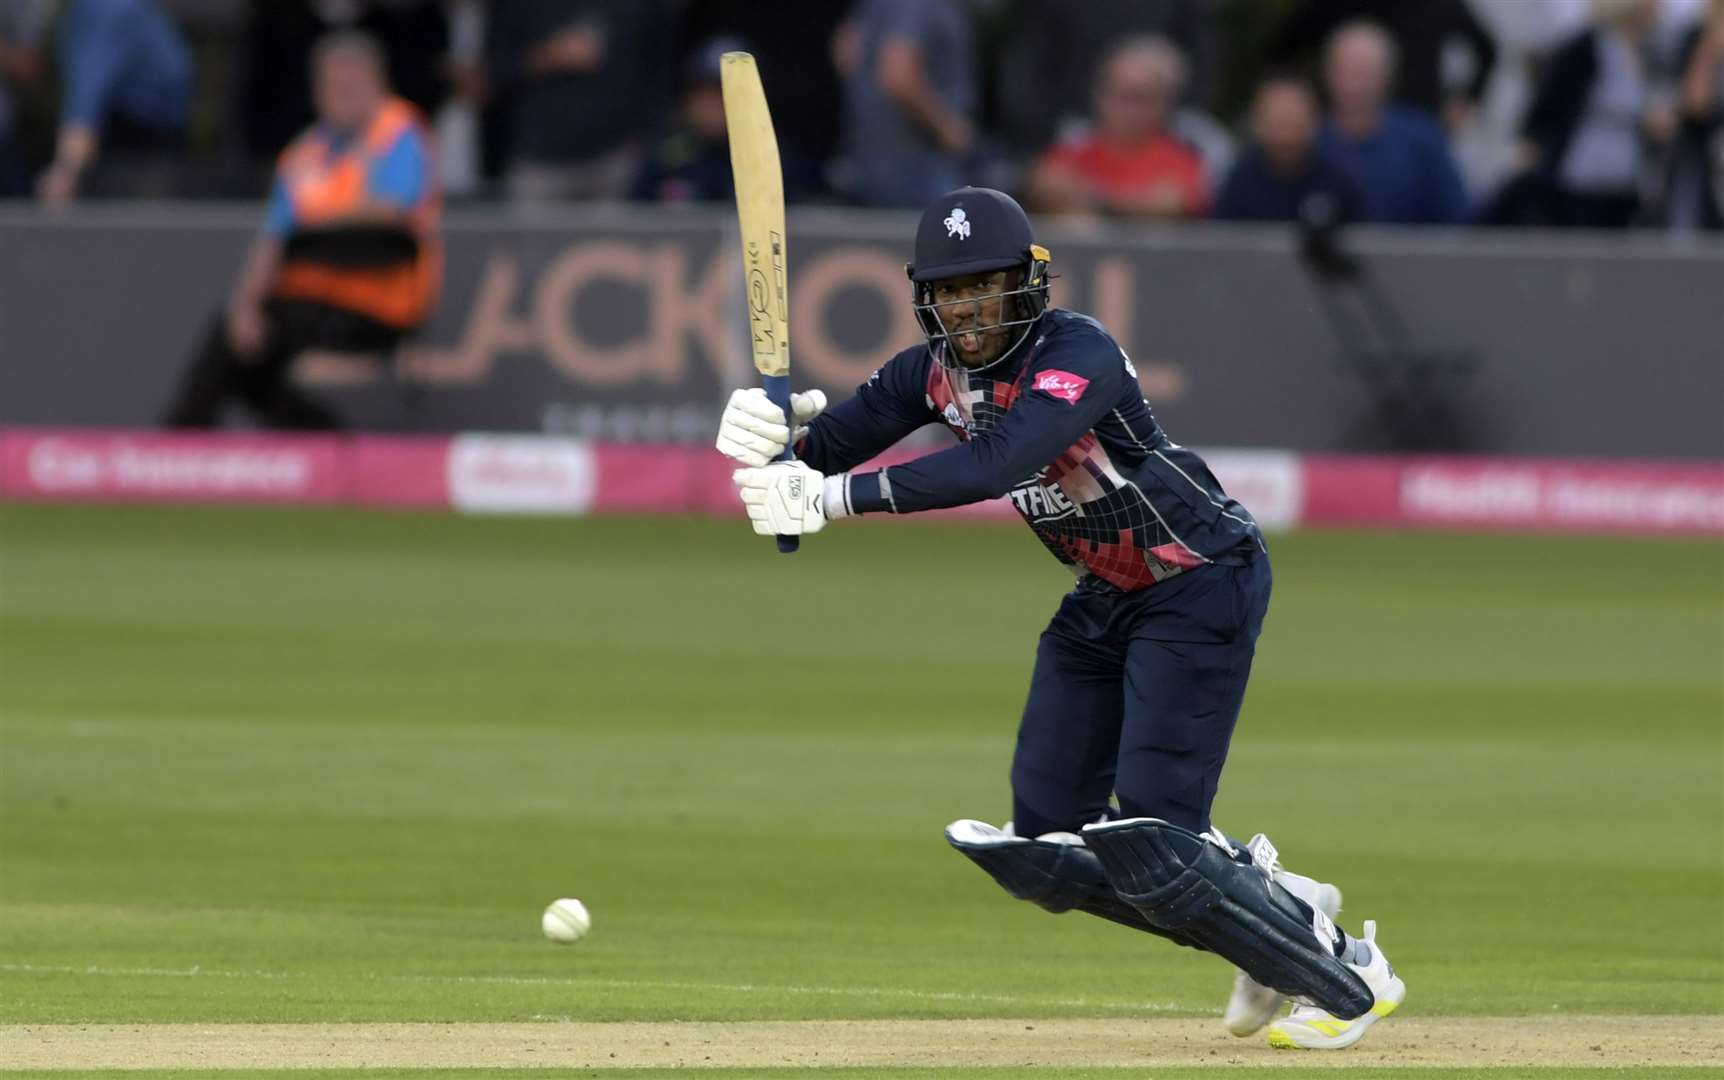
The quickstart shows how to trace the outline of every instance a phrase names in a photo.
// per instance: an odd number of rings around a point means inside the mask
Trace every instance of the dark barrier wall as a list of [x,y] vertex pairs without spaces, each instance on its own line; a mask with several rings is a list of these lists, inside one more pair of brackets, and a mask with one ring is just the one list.
[[[1313,275],[1290,231],[1194,225],[1189,228],[1046,229],[1056,262],[1055,303],[1098,315],[1131,354],[1150,400],[1175,438],[1192,443],[1320,450],[1410,448],[1581,456],[1724,458],[1724,241],[1680,244],[1653,236],[1361,232],[1345,240],[1364,268],[1359,280],[1334,282]],[[710,212],[574,209],[559,213],[469,212],[448,225],[448,289],[432,326],[390,367],[340,358],[306,357],[299,375],[338,403],[355,426],[386,430],[537,430],[619,439],[705,441],[724,393],[753,379],[743,346],[740,276],[729,219]],[[0,212],[0,424],[146,425],[161,414],[189,352],[224,297],[256,220],[248,209],[155,208],[90,210],[55,220],[26,209]],[[796,382],[845,392],[894,351],[918,340],[902,270],[913,218],[823,211],[791,217],[792,348]]]

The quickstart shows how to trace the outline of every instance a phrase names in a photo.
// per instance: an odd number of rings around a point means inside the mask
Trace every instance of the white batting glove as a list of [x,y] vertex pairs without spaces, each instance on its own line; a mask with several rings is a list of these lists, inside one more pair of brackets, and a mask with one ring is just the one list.
[[826,409],[826,395],[819,389],[791,395],[791,405],[798,428],[792,434],[780,408],[771,402],[762,388],[754,387],[733,391],[723,414],[716,444],[719,451],[746,466],[760,468],[774,461],[792,441],[806,434],[806,424]]
[[826,477],[799,460],[736,470],[733,475],[755,532],[762,535],[793,536],[818,532],[827,522],[847,515],[847,508],[842,505],[845,476]]

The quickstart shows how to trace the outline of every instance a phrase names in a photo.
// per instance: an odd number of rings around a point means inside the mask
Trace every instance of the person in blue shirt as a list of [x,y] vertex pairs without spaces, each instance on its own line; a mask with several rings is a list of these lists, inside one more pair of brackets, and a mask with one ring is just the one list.
[[1241,155],[1223,182],[1214,211],[1215,218],[1240,221],[1297,222],[1320,226],[1359,221],[1364,215],[1364,194],[1355,178],[1317,138],[1319,114],[1316,98],[1310,87],[1298,76],[1277,74],[1267,77],[1257,89],[1251,112],[1252,145]]
[[1459,224],[1470,218],[1469,199],[1441,127],[1428,115],[1413,107],[1388,102],[1396,65],[1396,47],[1387,32],[1373,22],[1362,20],[1343,25],[1331,38],[1325,53],[1324,78],[1330,101],[1329,115],[1320,135],[1320,145],[1355,176],[1365,192],[1364,219],[1371,222],[1401,224]]
[[[1029,219],[1013,199],[993,189],[966,187],[944,194],[923,211],[910,272],[913,307],[925,340],[888,359],[850,398],[825,411],[823,394],[792,395],[790,418],[758,388],[734,393],[721,422],[717,448],[744,465],[734,476],[756,533],[781,536],[816,533],[829,522],[864,514],[907,514],[1007,497],[1044,548],[1076,578],[1039,641],[1011,771],[1012,819],[1003,829],[967,818],[947,827],[947,840],[1013,895],[1056,913],[1073,909],[1218,955],[1240,968],[1225,1022],[1239,1036],[1270,1026],[1271,1045],[1317,1049],[1349,1047],[1406,994],[1374,940],[1374,923],[1356,940],[1334,927],[1339,890],[1282,869],[1266,837],[1239,845],[1215,828],[1209,817],[1270,597],[1271,571],[1262,533],[1249,511],[1225,491],[1199,454],[1170,440],[1145,400],[1132,363],[1103,326],[1086,315],[1049,306],[1049,251],[1034,242]],[[869,459],[926,425],[945,427],[957,443],[904,464],[874,469]],[[998,587],[1002,578],[952,550],[953,586]],[[1306,1002],[1277,1022],[1286,995]],[[794,439],[796,461],[774,462]]]
[[[52,164],[37,178],[38,196],[49,205],[63,205],[83,191],[123,195],[172,195],[172,177],[190,116],[194,69],[188,44],[154,0],[72,0],[64,15],[60,31],[60,64],[63,82],[60,131]],[[97,184],[91,182],[90,171],[100,157],[106,160]]]
[[977,135],[974,119],[977,103],[975,34],[965,6],[952,0],[858,0],[835,37],[834,51],[844,84],[843,153],[838,166],[838,186],[863,205],[914,209],[958,182],[963,162],[976,151]]

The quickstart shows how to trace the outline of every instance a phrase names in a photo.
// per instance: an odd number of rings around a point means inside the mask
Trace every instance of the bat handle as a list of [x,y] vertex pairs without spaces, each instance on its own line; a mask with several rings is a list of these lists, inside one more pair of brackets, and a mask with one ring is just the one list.
[[[794,435],[795,421],[790,398],[791,394],[789,377],[785,375],[775,376],[763,375],[762,380],[764,388],[770,401],[779,406],[785,416],[787,425]],[[780,553],[787,554],[796,552],[799,547],[799,536],[776,536],[777,547]],[[791,461],[795,459],[793,446],[789,442],[777,460],[782,461]]]

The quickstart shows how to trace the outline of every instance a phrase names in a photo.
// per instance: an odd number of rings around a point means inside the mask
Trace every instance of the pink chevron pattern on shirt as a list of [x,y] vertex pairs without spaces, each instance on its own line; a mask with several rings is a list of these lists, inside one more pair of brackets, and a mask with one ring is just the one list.
[[[1122,477],[1093,430],[1084,435],[1043,470],[1009,493],[1014,507],[1054,556],[1080,574],[1085,572],[1124,590],[1142,589],[1200,564],[1205,560],[1178,544],[1156,521],[1142,493]],[[1008,381],[957,373],[932,365],[926,385],[927,404],[962,441],[991,430],[1018,398],[1024,383],[1069,402],[1080,398],[1089,380],[1051,368],[1031,378]]]

